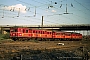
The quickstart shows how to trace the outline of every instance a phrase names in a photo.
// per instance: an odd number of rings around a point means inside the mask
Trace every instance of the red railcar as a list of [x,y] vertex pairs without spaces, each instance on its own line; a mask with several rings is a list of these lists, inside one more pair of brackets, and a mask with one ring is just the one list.
[[65,39],[68,40],[72,39],[72,35],[71,37],[72,33],[70,32],[65,32]]
[[71,37],[72,35],[72,39],[77,40],[81,40],[82,38],[82,34],[78,33],[72,33]]
[[65,32],[56,32],[55,37],[55,39],[62,40],[65,38]]
[[10,35],[11,39],[16,40],[26,40],[31,39],[44,40],[74,40],[72,39],[77,40],[83,39],[82,38],[82,34],[78,33],[66,32],[58,31],[60,32],[55,31],[51,31],[38,29],[32,29],[26,28],[14,27],[16,28],[12,27],[14,28],[10,28]]

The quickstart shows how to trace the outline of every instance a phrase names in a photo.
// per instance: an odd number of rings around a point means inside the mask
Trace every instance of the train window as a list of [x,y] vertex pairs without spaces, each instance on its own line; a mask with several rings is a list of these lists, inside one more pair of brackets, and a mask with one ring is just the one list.
[[37,33],[37,30],[34,32]]
[[49,32],[48,32],[49,34],[51,33]]
[[9,31],[14,32],[14,30],[12,29]]
[[42,33],[43,35],[43,30]]
[[33,33],[35,33],[35,30],[33,30]]
[[41,34],[40,30],[39,33]]
[[51,35],[51,32],[50,33]]
[[67,33],[67,34],[64,35],[70,36],[71,35]]
[[23,32],[24,34],[24,30],[23,28]]
[[40,33],[40,31],[36,31],[36,33]]
[[21,32],[21,29],[19,29],[19,32]]
[[39,33],[39,31],[36,32]]
[[31,33],[32,33],[32,29],[29,29],[28,32]]
[[44,31],[42,31],[43,33],[44,35]]
[[44,31],[41,31],[41,34],[44,34]]
[[63,36],[66,34],[62,33]]
[[60,33],[56,33],[56,35],[60,35]]
[[23,31],[21,28],[21,33]]
[[28,33],[28,30],[26,30],[26,33]]
[[52,32],[52,34],[55,34],[55,32]]
[[20,28],[19,27],[18,32],[22,32],[22,29]]
[[33,32],[34,34],[34,29]]
[[52,32],[47,32],[47,34],[52,34]]
[[62,33],[59,34],[62,35]]
[[42,30],[41,33],[42,35]]
[[46,32],[45,30],[44,34],[48,33]]
[[18,29],[17,28],[13,29],[15,28],[11,29],[10,28],[10,32],[18,32]]
[[35,33],[37,32],[36,30]]
[[17,32],[17,29],[15,29],[15,32]]
[[49,32],[46,33],[49,34]]
[[65,35],[67,35],[66,33]]
[[40,33],[37,29],[36,33]]

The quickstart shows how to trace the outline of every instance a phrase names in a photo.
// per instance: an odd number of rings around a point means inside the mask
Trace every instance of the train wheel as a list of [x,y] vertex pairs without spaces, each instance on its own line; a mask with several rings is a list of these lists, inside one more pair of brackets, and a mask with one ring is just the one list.
[[12,40],[16,41],[16,38],[12,38]]
[[37,40],[37,37],[34,39]]

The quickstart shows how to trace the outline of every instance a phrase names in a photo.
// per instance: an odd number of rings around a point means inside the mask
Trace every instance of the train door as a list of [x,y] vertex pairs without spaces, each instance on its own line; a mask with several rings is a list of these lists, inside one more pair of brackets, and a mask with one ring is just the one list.
[[23,28],[22,33],[23,31],[23,37],[29,37],[29,29]]
[[22,37],[22,32],[23,34],[22,30],[24,30],[22,28],[18,28],[18,34],[17,32],[18,36],[18,37]]
[[52,32],[52,38],[54,39],[56,35],[56,34],[53,30]]
[[28,34],[29,32],[29,36],[31,39],[32,35],[32,29],[29,29]]

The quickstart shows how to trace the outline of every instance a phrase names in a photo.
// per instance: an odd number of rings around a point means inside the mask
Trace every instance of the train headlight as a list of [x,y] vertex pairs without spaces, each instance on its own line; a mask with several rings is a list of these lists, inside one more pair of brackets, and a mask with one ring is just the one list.
[[23,34],[18,34],[21,36]]
[[14,36],[15,36],[15,34],[11,34]]

